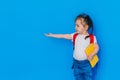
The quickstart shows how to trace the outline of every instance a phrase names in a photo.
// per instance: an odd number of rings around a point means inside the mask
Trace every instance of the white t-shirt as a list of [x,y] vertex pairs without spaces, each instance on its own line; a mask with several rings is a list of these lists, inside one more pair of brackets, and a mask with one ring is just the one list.
[[[73,54],[73,58],[75,58],[77,60],[86,60],[87,58],[85,51],[85,50],[88,46],[90,43],[90,38],[85,39],[85,36],[84,36],[80,34],[78,34],[78,36],[76,38],[75,42],[75,46]],[[94,43],[97,43],[96,37],[94,35]],[[73,39],[73,35],[76,33],[73,33],[71,34],[72,38]],[[72,41],[73,41],[73,40],[72,40]]]

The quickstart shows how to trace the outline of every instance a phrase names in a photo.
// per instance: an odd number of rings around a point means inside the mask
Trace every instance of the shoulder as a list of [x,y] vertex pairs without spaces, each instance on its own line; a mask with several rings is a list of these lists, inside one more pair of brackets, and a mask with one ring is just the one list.
[[91,41],[92,40],[95,42],[93,43],[97,43],[97,40],[95,35],[94,34],[90,34]]
[[75,32],[74,32],[70,34],[72,37],[77,33]]
[[95,38],[97,37],[93,34],[89,34],[89,35],[94,37]]
[[94,43],[97,43],[97,40],[95,35],[93,35],[94,37]]
[[72,38],[72,42],[74,37],[76,33],[76,32],[74,32],[70,34]]

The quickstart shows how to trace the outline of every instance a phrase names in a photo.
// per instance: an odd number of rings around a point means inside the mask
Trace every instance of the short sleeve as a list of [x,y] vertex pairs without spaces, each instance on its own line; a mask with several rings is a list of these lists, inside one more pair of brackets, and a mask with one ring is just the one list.
[[95,35],[94,38],[94,43],[97,43],[97,40]]

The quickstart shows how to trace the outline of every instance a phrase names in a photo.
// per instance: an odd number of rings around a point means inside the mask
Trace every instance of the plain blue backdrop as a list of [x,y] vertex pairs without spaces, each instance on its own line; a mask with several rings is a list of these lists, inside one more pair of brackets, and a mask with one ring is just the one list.
[[0,80],[74,80],[73,71],[71,68],[72,62],[73,49],[72,42],[68,40],[61,39],[49,38],[44,36],[44,33],[50,33],[48,32],[57,33],[71,33],[75,31],[74,29],[75,23],[74,25],[74,20],[77,15],[83,12],[89,14],[91,17],[94,23],[94,34],[96,35],[98,42],[100,46],[100,50],[98,54],[100,59],[98,66],[97,73],[95,73],[95,80],[120,80],[119,74],[120,70],[120,62],[119,64],[120,57],[119,59],[120,53],[119,48],[120,42],[119,33],[120,27],[119,23],[120,15],[120,1],[118,0],[1,0],[0,3]]

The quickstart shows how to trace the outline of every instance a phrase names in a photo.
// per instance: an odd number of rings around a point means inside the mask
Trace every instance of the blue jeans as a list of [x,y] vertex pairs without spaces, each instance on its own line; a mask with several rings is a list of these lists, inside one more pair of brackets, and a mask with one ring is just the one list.
[[74,64],[74,75],[76,80],[92,80],[92,69],[90,64],[88,60],[79,61],[74,59],[73,66]]

